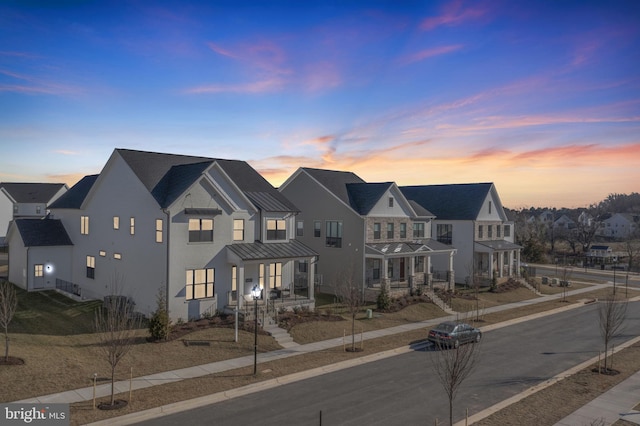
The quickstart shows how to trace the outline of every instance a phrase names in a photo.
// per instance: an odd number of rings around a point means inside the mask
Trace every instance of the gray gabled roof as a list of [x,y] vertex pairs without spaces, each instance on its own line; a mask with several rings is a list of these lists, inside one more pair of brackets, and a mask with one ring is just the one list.
[[401,191],[407,199],[414,201],[435,215],[437,219],[452,220],[475,220],[478,216],[482,206],[493,185],[492,183],[476,183],[472,184],[456,184],[438,185],[404,186],[400,187]]
[[384,183],[347,183],[346,186],[349,199],[349,204],[359,215],[367,215],[379,200],[394,183],[389,182]]
[[11,197],[18,203],[49,203],[52,198],[63,188],[65,187],[65,183],[25,183],[3,182],[0,183],[0,187],[4,188]]
[[[182,155],[120,149],[115,149],[129,166],[138,178],[154,197],[161,207],[167,207],[177,199],[188,188],[200,178],[205,170],[216,162],[233,182],[256,206],[264,211],[275,211],[298,212],[297,208],[245,161],[220,159]],[[254,194],[253,199],[249,194]]]
[[97,179],[99,175],[88,175],[83,178],[49,206],[50,208],[73,209],[79,209],[81,206],[88,193]]
[[228,250],[234,253],[244,261],[259,260],[292,259],[316,256],[319,254],[296,239],[280,243],[271,243],[265,244],[261,242],[231,244],[226,246]]
[[350,205],[349,194],[347,188],[347,184],[367,183],[365,181],[353,173],[349,172],[338,171],[310,168],[301,168],[309,175],[325,187],[332,193],[347,205]]
[[15,219],[15,225],[26,247],[45,246],[64,246],[73,245],[61,221],[54,219]]

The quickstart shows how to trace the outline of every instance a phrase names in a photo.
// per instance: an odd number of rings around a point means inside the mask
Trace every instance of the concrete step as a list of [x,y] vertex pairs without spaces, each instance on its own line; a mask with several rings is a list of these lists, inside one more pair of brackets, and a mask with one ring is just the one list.
[[287,331],[275,325],[268,325],[262,328],[270,334],[278,343],[280,345],[286,348],[294,346],[298,346],[298,344],[294,342],[292,338]]

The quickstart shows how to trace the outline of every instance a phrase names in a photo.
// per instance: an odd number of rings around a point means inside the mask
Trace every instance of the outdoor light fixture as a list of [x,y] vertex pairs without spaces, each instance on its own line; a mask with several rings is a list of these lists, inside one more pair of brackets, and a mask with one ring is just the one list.
[[261,289],[258,284],[255,284],[251,291],[252,296],[254,300],[254,364],[253,375],[255,376],[257,372],[257,341],[258,319],[258,300],[261,294]]
[[53,271],[53,266],[51,264],[47,264],[45,268],[45,271],[48,273],[52,273]]

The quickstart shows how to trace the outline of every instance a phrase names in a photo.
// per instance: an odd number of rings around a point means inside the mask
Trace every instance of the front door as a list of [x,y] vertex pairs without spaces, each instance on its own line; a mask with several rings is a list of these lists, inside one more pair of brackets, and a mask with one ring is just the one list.
[[404,281],[405,279],[405,258],[400,258],[400,277],[400,281]]

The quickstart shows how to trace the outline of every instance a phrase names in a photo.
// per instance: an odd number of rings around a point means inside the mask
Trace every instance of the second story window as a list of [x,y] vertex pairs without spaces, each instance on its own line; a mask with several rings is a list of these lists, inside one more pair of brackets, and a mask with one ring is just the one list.
[[484,230],[483,225],[478,225],[478,238],[481,239],[483,238]]
[[326,221],[326,246],[329,247],[339,248],[342,247],[342,221]]
[[135,219],[136,218],[132,217],[130,219],[130,235],[134,235],[135,233]]
[[510,225],[504,225],[504,237],[510,237]]
[[319,221],[314,221],[314,237],[321,237],[321,222]]
[[392,223],[387,223],[387,239],[393,239],[394,237],[394,224]]
[[163,220],[161,219],[156,219],[155,224],[156,222],[155,229],[155,241],[158,243],[162,243],[163,239]]
[[437,224],[437,241],[442,242],[440,243],[451,245],[452,243],[452,224]]
[[118,230],[119,228],[119,216],[114,216],[113,219],[113,228],[114,230]]
[[19,208],[18,204],[14,204],[13,207],[13,213],[16,214],[18,213],[19,209]]
[[243,241],[244,239],[244,219],[234,219],[233,224],[233,240],[236,241]]
[[286,240],[286,221],[282,219],[267,219],[267,240]]
[[189,242],[213,242],[213,219],[189,219]]
[[84,235],[88,235],[89,233],[89,217],[87,216],[81,216],[81,234]]
[[36,206],[36,214],[41,214],[41,206]]
[[487,231],[488,235],[488,238],[493,238],[493,227],[492,225],[488,225],[487,227],[488,233]]
[[413,225],[413,238],[424,238],[425,236],[425,223],[423,222],[415,222]]
[[498,225],[496,227],[496,236],[497,238],[501,238],[501,227],[502,226]]
[[304,235],[304,222],[302,221],[297,221],[296,224],[296,237],[303,237]]
[[373,238],[376,239],[376,240],[381,238],[381,224],[379,223],[374,223],[373,226]]
[[400,223],[400,238],[403,239],[407,238],[407,224],[405,223]]
[[394,205],[394,199],[393,197],[389,197],[388,200],[388,207],[392,208]]

